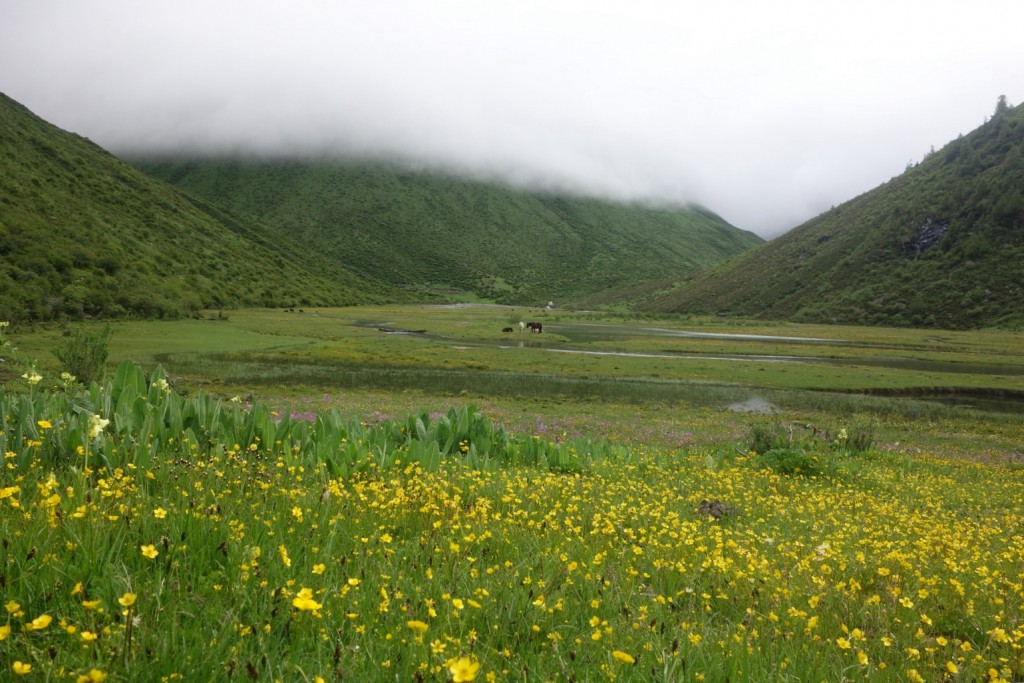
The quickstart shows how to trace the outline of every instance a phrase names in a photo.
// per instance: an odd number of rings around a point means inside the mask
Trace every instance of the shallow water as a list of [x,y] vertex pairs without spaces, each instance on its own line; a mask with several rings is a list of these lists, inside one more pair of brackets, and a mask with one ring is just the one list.
[[[689,352],[684,354],[613,351],[609,354],[652,357],[706,358],[713,360],[741,360],[812,363],[834,365],[856,365],[920,371],[991,375],[1024,376],[1024,366],[1000,364],[947,362],[900,357],[846,358],[794,355],[760,354],[704,354]],[[545,328],[568,339],[572,343],[611,342],[638,338],[667,337],[703,338],[734,341],[839,346],[855,346],[863,348],[889,349],[893,347],[861,342],[853,342],[837,338],[803,337],[718,333],[629,326],[628,325],[582,324],[550,324]],[[566,346],[562,350],[587,353],[602,353]]]
[[759,335],[750,334],[705,332],[647,327],[633,327],[626,325],[619,325],[588,323],[546,324],[546,329],[565,337],[571,342],[600,342],[649,337],[701,338],[746,341],[780,342],[840,345],[850,343],[844,340],[824,338]]
[[[1024,366],[990,363],[966,363],[918,359],[894,355],[868,358],[843,358],[787,354],[714,353],[657,351],[635,351],[603,347],[599,350],[588,348],[589,344],[624,342],[640,338],[703,338],[727,341],[748,342],[778,343],[856,347],[895,351],[895,347],[864,342],[852,342],[838,338],[802,337],[704,332],[623,325],[584,323],[548,323],[543,334],[507,335],[499,341],[471,341],[428,332],[415,335],[421,338],[457,343],[464,347],[494,347],[505,349],[535,349],[539,351],[588,355],[688,360],[817,364],[837,366],[861,366],[940,373],[1013,376],[1024,376]],[[1011,397],[987,398],[976,396],[959,396],[954,393],[931,397],[917,394],[913,397],[983,410],[1006,412],[1024,412],[1024,401]],[[361,321],[360,326],[383,327],[389,323]]]

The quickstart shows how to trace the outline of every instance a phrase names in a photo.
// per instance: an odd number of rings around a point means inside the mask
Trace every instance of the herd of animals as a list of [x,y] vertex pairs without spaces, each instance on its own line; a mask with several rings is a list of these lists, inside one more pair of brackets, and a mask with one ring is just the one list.
[[[543,325],[539,322],[526,322],[520,321],[518,325],[520,334],[524,332],[528,328],[531,333],[543,333]],[[502,330],[503,333],[513,333],[516,329],[513,327],[504,327]]]

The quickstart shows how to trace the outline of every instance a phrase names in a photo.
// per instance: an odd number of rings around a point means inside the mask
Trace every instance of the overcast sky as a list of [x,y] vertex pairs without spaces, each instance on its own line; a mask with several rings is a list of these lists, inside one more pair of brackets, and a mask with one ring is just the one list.
[[617,0],[365,0],[172,0],[0,0],[0,90],[51,122],[121,154],[141,150],[386,155],[529,183],[615,197],[700,202],[737,226],[770,238],[901,173],[909,162],[982,124],[1003,94],[1012,105],[1024,101],[1024,3],[1020,0]]

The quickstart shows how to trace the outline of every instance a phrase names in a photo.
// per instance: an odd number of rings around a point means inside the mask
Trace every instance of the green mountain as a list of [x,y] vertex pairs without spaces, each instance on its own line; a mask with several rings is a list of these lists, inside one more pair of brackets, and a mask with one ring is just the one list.
[[389,164],[350,161],[217,158],[186,159],[152,158],[132,160],[141,170],[227,210],[275,226],[372,281],[392,283],[408,289],[433,292],[460,291],[504,303],[523,304],[564,303],[605,289],[692,272],[718,263],[762,242],[756,235],[736,229],[711,212],[695,207],[657,207],[514,189],[494,183],[460,178],[437,172],[416,171]]
[[993,116],[983,126],[955,140],[894,179],[705,274],[665,290],[644,305],[650,311],[731,314],[806,321],[955,328],[1024,325],[1024,107],[1009,107],[1002,97]]
[[396,293],[368,283],[283,232],[240,219],[205,202],[190,198],[133,168],[87,140],[54,127],[0,93],[0,320],[50,320],[68,317],[179,316],[200,308],[223,306],[253,306],[339,305],[378,301]]

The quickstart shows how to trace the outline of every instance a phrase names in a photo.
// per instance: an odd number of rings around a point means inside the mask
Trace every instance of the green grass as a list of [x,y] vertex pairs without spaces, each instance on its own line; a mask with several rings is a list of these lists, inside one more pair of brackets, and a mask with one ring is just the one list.
[[[148,367],[159,363],[182,385],[241,387],[245,393],[278,393],[281,388],[374,389],[384,392],[420,391],[435,396],[505,397],[510,399],[551,398],[563,401],[682,404],[717,408],[758,395],[786,409],[847,413],[900,414],[908,417],[943,419],[963,414],[963,407],[914,397],[938,392],[1024,391],[1023,360],[1015,333],[988,331],[956,332],[723,321],[708,319],[640,321],[593,314],[483,306],[388,307],[310,310],[303,313],[272,310],[231,312],[225,319],[115,323],[110,362],[130,358]],[[655,336],[643,331],[650,327],[687,329],[712,334],[731,333],[836,339],[841,341],[816,344]],[[62,342],[61,331],[55,328],[20,337],[23,349],[56,369],[51,350]],[[613,340],[572,340],[556,332],[560,327],[571,336],[575,326],[598,323],[636,331]],[[523,318],[543,320],[548,331],[541,335],[502,334],[499,330]],[[995,363],[1016,374],[982,375],[958,370],[982,363]],[[565,347],[600,352],[616,350],[638,355],[606,356],[556,352]],[[805,356],[809,362],[784,364],[758,356]],[[377,329],[384,324],[390,329],[427,330],[427,334],[388,334]],[[843,361],[842,365],[811,363],[816,357]],[[864,392],[907,394],[905,398],[868,395]],[[919,368],[914,363],[935,363],[936,367]],[[909,367],[878,366],[879,361]]]
[[[548,433],[523,433],[511,453],[564,452],[575,465],[567,469],[551,459],[487,463],[471,456],[484,441],[504,438],[490,419],[466,410],[408,421],[349,422],[343,437],[331,428],[332,411],[273,419],[266,406],[212,401],[205,395],[183,397],[125,363],[106,387],[34,389],[22,397],[0,394],[7,482],[0,490],[0,554],[6,606],[0,670],[37,677],[182,680],[453,680],[456,674],[481,680],[575,680],[671,681],[824,679],[913,680],[1013,680],[1023,674],[1019,570],[1023,550],[1015,539],[1024,471],[1012,461],[986,463],[917,452],[912,444],[855,452],[822,443],[819,457],[839,458],[833,477],[782,474],[739,448],[725,450],[697,441],[682,447],[646,446],[636,438],[627,449]],[[458,422],[470,430],[444,438],[454,447],[423,461],[401,431],[428,443],[434,426]],[[721,428],[721,417],[706,413],[703,421],[662,410],[662,418],[697,432]],[[83,440],[94,413],[110,420]],[[360,466],[337,470],[347,451]],[[637,438],[638,414],[626,418]],[[562,411],[570,424],[580,415]]]
[[[37,365],[43,379],[31,389],[17,372],[6,371],[0,398],[6,478],[0,489],[0,563],[6,605],[0,671],[31,665],[26,679],[109,675],[108,680],[453,680],[455,672],[476,669],[475,680],[759,681],[774,680],[1015,680],[1024,675],[1019,533],[1024,482],[1019,415],[981,414],[917,400],[821,393],[814,372],[782,373],[779,364],[767,365],[759,383],[696,381],[703,361],[683,362],[673,376],[657,358],[576,357],[532,348],[477,348],[482,342],[510,343],[499,329],[526,312],[491,306],[454,308],[394,307],[310,312],[236,311],[223,320],[114,324],[112,363],[135,357],[149,375],[110,368],[108,388],[83,389],[60,381],[53,358]],[[992,358],[1013,366],[1021,362],[1011,334],[993,332],[952,333],[711,321],[630,321],[635,326],[840,337],[860,346],[802,347],[804,353]],[[7,330],[24,356],[42,359],[61,339],[60,330]],[[771,417],[732,412],[727,404],[755,394],[779,406]],[[451,340],[381,333],[372,322],[409,330],[442,328]],[[727,341],[685,339],[689,351],[723,352]],[[977,376],[963,384],[1019,386],[1020,377]],[[898,385],[918,385],[929,373],[892,369]],[[535,312],[548,326],[593,316]],[[659,348],[666,339],[637,336],[630,349]],[[87,436],[93,414],[111,420],[95,437]],[[869,447],[847,447],[862,428],[872,433]],[[485,443],[492,454],[508,445],[510,458],[481,459]],[[938,373],[945,385],[965,373]],[[154,364],[165,360],[169,387]]]

